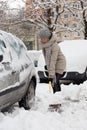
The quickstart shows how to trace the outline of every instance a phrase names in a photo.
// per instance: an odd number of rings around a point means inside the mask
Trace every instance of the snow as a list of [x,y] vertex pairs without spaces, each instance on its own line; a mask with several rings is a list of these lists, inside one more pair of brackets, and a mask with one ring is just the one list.
[[25,4],[26,0],[5,0],[3,1],[8,1],[8,3],[11,9],[16,8],[20,9],[21,8],[25,6]]
[[[83,84],[78,86],[76,85],[72,85],[72,84],[68,86],[62,85],[62,91],[58,93],[55,94],[49,93],[49,89],[48,84],[40,84],[38,83],[36,91],[36,100],[35,104],[32,109],[28,111],[23,109],[24,108],[18,108],[18,106],[15,106],[15,108],[12,113],[0,113],[0,130],[36,130],[76,130],[87,130],[87,109],[87,105],[86,101],[87,97],[87,82],[86,82]],[[51,103],[62,103],[62,108],[61,106],[62,111],[61,113],[57,112],[52,112],[48,111],[48,105]],[[65,100],[65,97],[68,98],[79,100],[79,102],[71,102],[67,100]]]
[[87,57],[86,59],[87,55],[87,40],[67,40],[63,42],[62,42],[59,44],[66,58],[67,62],[67,66],[66,70],[69,71],[76,71],[80,72],[80,73],[85,71],[85,69],[87,66]]
[[[35,102],[35,103],[31,110],[24,110],[24,108],[19,108],[17,104],[15,104],[13,109],[12,112],[8,113],[9,112],[1,113],[0,114],[0,130],[87,130],[87,81],[82,84],[78,85],[69,84],[71,85],[61,85],[61,87],[62,91],[54,94],[49,92],[49,86],[50,85],[42,83],[44,84],[37,83]],[[62,104],[61,108],[61,112],[55,112],[57,111],[52,112],[48,110],[48,106],[52,103],[60,103]],[[79,55],[81,54],[80,49],[79,50]],[[83,45],[79,44],[81,48],[81,46]],[[84,49],[86,48],[85,46]],[[78,53],[76,53],[77,54],[78,56]],[[82,60],[81,58],[80,60]],[[36,69],[38,69],[37,67]],[[84,43],[83,44],[84,46]],[[84,61],[85,63],[85,60]]]
[[41,49],[40,51],[34,50],[31,51],[30,49],[28,52],[28,54],[30,57],[33,63],[34,62],[39,60],[39,57],[42,53]]

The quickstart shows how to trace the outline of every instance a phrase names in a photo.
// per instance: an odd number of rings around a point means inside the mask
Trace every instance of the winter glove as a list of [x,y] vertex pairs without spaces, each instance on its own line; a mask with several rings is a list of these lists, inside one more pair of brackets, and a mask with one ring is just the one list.
[[48,78],[49,82],[53,83],[51,82],[53,82],[53,78]]

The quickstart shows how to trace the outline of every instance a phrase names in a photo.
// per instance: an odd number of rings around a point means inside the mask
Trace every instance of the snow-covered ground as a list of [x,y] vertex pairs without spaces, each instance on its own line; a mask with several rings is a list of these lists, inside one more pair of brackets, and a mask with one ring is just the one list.
[[[87,130],[87,82],[85,82],[85,83],[78,86],[76,85],[72,85],[72,84],[68,86],[64,85],[62,85],[62,91],[54,94],[50,93],[49,92],[49,85],[47,84],[37,84],[36,95],[36,99],[35,104],[31,110],[25,110],[22,108],[20,108],[17,106],[16,105],[12,113],[0,113],[0,130]],[[51,103],[60,103],[62,104],[61,108],[61,112],[55,112],[57,111],[52,112],[48,110],[48,105]],[[70,98],[72,101],[67,100]]]
[[[35,103],[31,110],[24,110],[24,108],[19,108],[18,105],[15,105],[13,110],[9,113],[0,113],[0,130],[87,130],[87,81],[82,84],[78,85],[69,84],[71,85],[61,85],[62,91],[54,94],[49,92],[49,85],[47,84],[43,84],[37,83],[35,102]],[[61,109],[58,111],[52,111],[54,112],[49,111],[48,106],[49,108],[49,104],[53,104],[54,103],[61,103]],[[76,55],[80,55],[82,51],[78,53],[76,53]],[[84,64],[85,62],[86,58],[85,60],[84,58]],[[85,51],[86,49],[84,45]],[[86,53],[87,55],[87,50]],[[74,58],[73,59],[74,61]],[[43,65],[43,62],[42,63]]]

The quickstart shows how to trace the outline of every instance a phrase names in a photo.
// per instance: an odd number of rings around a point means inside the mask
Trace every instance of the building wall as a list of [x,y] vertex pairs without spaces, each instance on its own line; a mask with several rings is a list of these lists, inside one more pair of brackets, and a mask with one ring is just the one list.
[[[84,35],[82,30],[81,33],[79,30],[83,27],[81,19],[83,18],[80,12],[82,11],[81,8],[80,3],[75,1],[75,0],[70,0],[66,1],[67,3],[72,2],[70,5],[71,7],[70,8],[72,9],[70,13],[70,10],[66,10],[60,17],[60,23],[63,22],[63,24],[64,28],[59,28],[58,32],[60,29],[60,35],[58,34],[60,37],[59,36],[59,41],[67,40],[78,39],[84,39]],[[57,33],[57,30],[56,31]]]

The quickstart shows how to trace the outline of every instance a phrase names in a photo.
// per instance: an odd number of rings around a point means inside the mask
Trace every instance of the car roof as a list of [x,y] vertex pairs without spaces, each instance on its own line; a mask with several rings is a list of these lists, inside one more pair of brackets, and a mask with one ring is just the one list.
[[[22,44],[23,45],[25,49],[27,49],[25,45],[21,39],[20,39],[14,35],[8,32],[7,32],[0,30],[0,35],[5,39],[3,40],[8,39],[10,40],[8,41],[13,41],[18,42],[19,40],[20,44]],[[4,43],[9,44],[7,42]],[[11,43],[12,43],[13,42],[11,42]]]

